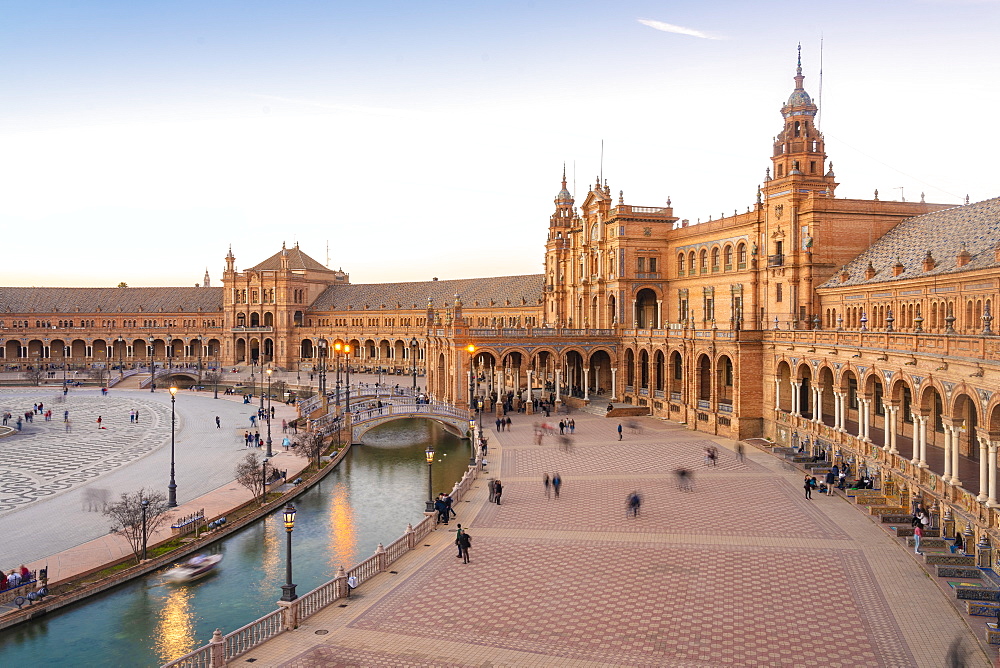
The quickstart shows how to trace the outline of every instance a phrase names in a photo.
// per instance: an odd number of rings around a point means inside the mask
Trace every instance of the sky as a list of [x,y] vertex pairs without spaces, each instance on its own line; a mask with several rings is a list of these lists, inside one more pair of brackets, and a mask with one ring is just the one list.
[[217,286],[231,245],[238,269],[249,268],[289,244],[362,283],[541,273],[546,231],[564,165],[579,203],[599,174],[631,205],[660,206],[670,197],[676,215],[694,222],[747,209],[770,164],[771,142],[781,127],[780,107],[793,89],[797,44],[801,42],[805,88],[821,105],[820,123],[843,197],[917,200],[958,204],[1000,196],[1000,139],[994,125],[1000,98],[999,0],[924,0],[828,3],[717,1],[354,1],[150,0],[143,2],[3,0],[0,17],[0,286],[190,286],[201,282],[206,268]]

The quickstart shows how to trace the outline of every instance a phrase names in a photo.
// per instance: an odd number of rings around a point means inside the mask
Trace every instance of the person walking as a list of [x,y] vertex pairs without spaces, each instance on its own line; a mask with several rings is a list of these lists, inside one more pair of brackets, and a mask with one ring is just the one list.
[[543,481],[545,496],[547,499],[550,498],[550,479],[547,473],[543,477]]
[[923,527],[919,523],[913,527],[914,542],[915,550],[915,554],[921,554],[920,545],[923,534]]
[[501,498],[503,489],[501,481],[498,478],[494,483],[494,500],[497,505],[501,505]]
[[488,481],[489,500],[490,504],[495,502],[496,490],[496,483],[495,479],[490,478]]
[[834,494],[834,486],[837,479],[837,475],[832,468],[827,472],[825,477],[825,481],[827,488],[827,494],[832,497]]
[[618,439],[620,441],[622,440],[623,428],[621,423],[619,423],[617,427]]
[[470,563],[469,553],[469,549],[471,545],[471,539],[467,531],[463,531],[458,538],[458,547],[465,564]]
[[561,419],[558,425],[559,427],[559,434],[562,435],[564,434],[566,425],[564,421],[562,420]]
[[458,553],[455,557],[460,558],[464,555],[462,553],[461,542],[461,538],[464,532],[461,524],[459,523],[457,526],[455,543],[458,549]]
[[219,416],[215,416],[215,422],[218,429],[221,429],[221,420]]
[[736,453],[737,461],[742,464],[745,460],[745,456],[744,445],[742,441],[738,441],[736,445]]
[[636,517],[638,516],[641,503],[641,499],[637,491],[633,491],[627,498],[627,517]]
[[99,415],[96,421],[98,430],[99,429],[103,429],[102,422],[102,416]]
[[501,426],[502,422],[501,418],[498,417],[495,422],[496,430],[499,433],[501,430]]
[[807,499],[811,499],[812,486],[810,478],[807,474],[804,479],[804,483],[805,497]]
[[555,498],[559,498],[562,481],[560,474],[555,473],[552,478],[552,485]]
[[434,504],[435,511],[437,512],[436,524],[442,523],[447,525],[449,514],[448,509],[442,494],[439,494]]

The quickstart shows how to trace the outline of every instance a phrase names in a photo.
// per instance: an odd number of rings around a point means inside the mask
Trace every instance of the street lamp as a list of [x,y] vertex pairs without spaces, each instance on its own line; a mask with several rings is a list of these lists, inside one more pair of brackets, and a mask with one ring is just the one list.
[[417,392],[417,369],[416,362],[419,351],[419,344],[415,337],[413,337],[410,342],[411,352],[411,363],[413,382],[413,393],[415,398]]
[[350,360],[351,346],[348,344],[344,344],[343,349],[345,357],[346,384],[345,405],[345,412],[350,412]]
[[147,544],[148,540],[147,525],[147,511],[149,503],[148,499],[143,499],[141,503],[142,523],[142,555],[141,560],[144,561],[147,559]]
[[429,445],[425,452],[425,456],[428,467],[428,499],[426,503],[425,512],[434,512],[435,508],[434,505],[432,476],[432,465],[434,460],[435,452],[433,445]]
[[282,586],[282,595],[280,600],[288,602],[293,601],[297,598],[295,590],[296,585],[292,581],[292,533],[294,526],[296,510],[293,504],[289,502],[283,510],[283,520],[286,531],[287,538],[286,559],[286,584]]
[[168,331],[165,352],[168,363],[168,373],[172,371],[172,359],[173,339],[172,335]]
[[320,339],[318,343],[319,370],[318,371],[319,376],[318,381],[319,394],[321,397],[325,396],[326,386],[325,361],[327,350],[327,343],[325,339]]
[[63,347],[63,365],[62,363],[63,371],[63,390],[64,396],[67,392],[67,362],[69,351],[69,347],[64,344]]
[[[217,358],[213,364],[214,368],[213,370],[214,388],[214,399],[218,399],[218,384],[220,377],[221,373],[219,367]],[[209,345],[209,353],[211,357],[211,348]]]
[[117,340],[119,345],[118,355],[120,378],[123,378],[123,356],[124,340],[122,336],[119,336]]
[[155,373],[153,365],[154,339],[153,335],[148,336],[148,349],[150,377],[150,391],[155,392]]
[[476,463],[476,420],[469,418],[470,436],[470,465],[475,467]]
[[267,480],[267,476],[266,472],[267,466],[269,459],[265,457],[262,463],[262,494],[261,501],[262,505],[266,502]]
[[171,454],[170,481],[168,485],[168,507],[177,507],[176,497],[175,466],[175,428],[176,418],[175,407],[177,387],[173,386],[169,389],[171,396]]
[[470,409],[473,409],[475,405],[474,397],[475,393],[474,384],[474,370],[473,366],[474,356],[477,349],[475,345],[471,344],[466,346],[466,351],[470,354],[469,361],[469,405]]
[[266,370],[268,385],[267,384],[268,404],[267,412],[265,416],[267,427],[266,450],[266,457],[273,457],[272,449],[271,426],[271,375],[274,370],[270,368]]
[[340,404],[341,376],[340,353],[342,352],[344,344],[340,341],[336,341],[333,346],[334,350],[335,377],[336,395],[336,405],[339,410]]
[[199,346],[198,351],[198,381],[199,387],[202,383],[202,377],[203,365],[202,360],[204,349],[204,340],[203,336],[199,334],[198,339]]

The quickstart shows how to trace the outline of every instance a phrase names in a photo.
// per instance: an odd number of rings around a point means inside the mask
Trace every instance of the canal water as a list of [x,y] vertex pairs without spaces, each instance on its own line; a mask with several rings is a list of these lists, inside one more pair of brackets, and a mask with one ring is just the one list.
[[[285,578],[286,537],[279,510],[208,549],[225,556],[217,572],[190,585],[164,585],[161,570],[31,622],[0,632],[0,666],[157,666],[185,654],[208,642],[215,627],[227,634],[275,609]],[[354,446],[343,462],[318,485],[293,500],[297,511],[293,536],[293,577],[299,596],[333,578],[339,566],[347,568],[372,555],[379,543],[387,544],[403,534],[407,524],[420,522],[429,490],[425,448],[432,443],[438,453],[433,468],[434,492],[449,490],[464,473],[469,462],[469,444],[446,432],[439,424],[428,420],[399,420],[367,433],[365,446]]]

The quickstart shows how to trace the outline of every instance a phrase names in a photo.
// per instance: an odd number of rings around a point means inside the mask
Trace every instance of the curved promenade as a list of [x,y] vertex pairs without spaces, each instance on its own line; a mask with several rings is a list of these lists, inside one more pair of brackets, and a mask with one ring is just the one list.
[[[490,468],[458,508],[458,519],[472,535],[471,564],[455,558],[454,524],[434,530],[417,549],[395,561],[391,571],[361,585],[343,607],[331,606],[239,658],[259,666],[551,666],[943,666],[951,640],[961,639],[969,666],[990,666],[965,619],[958,614],[938,578],[930,578],[915,556],[841,496],[804,499],[800,474],[768,454],[749,448],[745,462],[737,461],[733,443],[652,419],[641,419],[642,433],[626,432],[619,443],[614,420],[576,412],[572,448],[561,448],[552,436],[535,446],[531,417],[514,415],[511,432],[488,431]],[[564,479],[559,499],[545,497],[541,476],[557,472]],[[694,470],[694,490],[681,492],[672,473],[678,466]],[[502,506],[487,503],[487,480],[492,475],[503,480]],[[644,500],[638,518],[626,517],[626,496],[637,490]],[[719,466],[705,467],[703,455],[707,445],[720,447]]]

